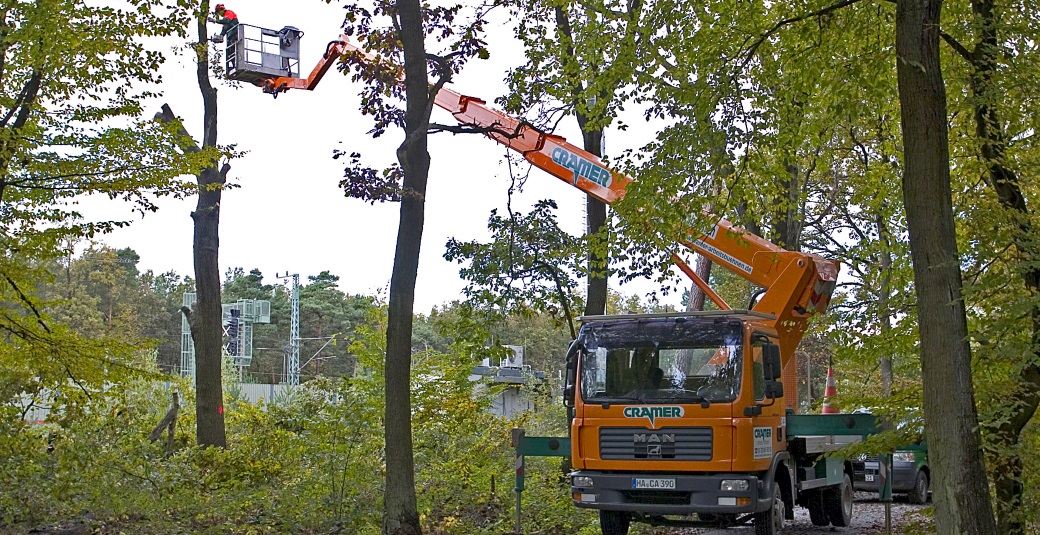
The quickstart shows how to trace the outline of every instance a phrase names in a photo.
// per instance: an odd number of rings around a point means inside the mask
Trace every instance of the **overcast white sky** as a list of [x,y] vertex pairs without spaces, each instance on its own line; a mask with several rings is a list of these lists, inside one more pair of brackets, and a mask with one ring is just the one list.
[[[361,152],[367,163],[377,167],[392,161],[403,134],[395,130],[375,141],[366,134],[372,122],[359,113],[358,85],[333,70],[313,92],[294,91],[274,99],[252,86],[219,86],[219,144],[234,144],[249,154],[231,163],[230,182],[241,186],[224,192],[221,207],[219,260],[222,272],[231,267],[260,268],[268,283],[275,283],[275,273],[300,273],[302,282],[326,269],[339,277],[343,292],[387,295],[397,233],[399,204],[371,204],[345,197],[338,186],[345,162],[331,159],[335,149]],[[504,163],[505,150],[483,136],[440,134],[430,137],[432,164],[426,203],[426,219],[416,292],[415,312],[428,313],[432,307],[460,298],[463,284],[458,275],[458,265],[443,259],[444,245],[449,238],[487,240],[486,222],[492,208],[505,209],[510,175]],[[112,247],[131,247],[141,255],[141,268],[192,275],[192,212],[197,199],[164,200],[159,211],[103,238]],[[343,8],[320,0],[226,2],[243,23],[276,29],[289,25],[303,30],[301,69],[307,74],[330,42],[340,34]],[[506,68],[522,61],[522,50],[507,26],[490,26],[491,61],[473,61],[451,86],[457,91],[491,101],[506,91],[502,80]],[[197,139],[201,136],[202,104],[191,58],[171,57],[163,71],[165,99]],[[558,202],[561,225],[575,235],[584,228],[584,195],[569,185],[535,169],[523,194],[514,197],[513,208],[526,211],[537,199],[552,198]],[[617,151],[649,140],[608,133],[608,150]],[[86,214],[122,209],[109,201],[98,199],[84,204]],[[581,145],[573,119],[567,118],[560,133]],[[619,288],[627,294],[648,290],[654,286],[649,283]],[[453,125],[455,119],[438,109],[433,120]]]

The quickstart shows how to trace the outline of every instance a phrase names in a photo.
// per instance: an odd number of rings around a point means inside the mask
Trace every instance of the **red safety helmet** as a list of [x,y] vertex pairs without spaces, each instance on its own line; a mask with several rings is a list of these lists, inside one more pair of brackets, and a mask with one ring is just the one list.
[[217,3],[214,9],[215,12],[224,11],[225,11],[225,7],[224,4],[220,3]]

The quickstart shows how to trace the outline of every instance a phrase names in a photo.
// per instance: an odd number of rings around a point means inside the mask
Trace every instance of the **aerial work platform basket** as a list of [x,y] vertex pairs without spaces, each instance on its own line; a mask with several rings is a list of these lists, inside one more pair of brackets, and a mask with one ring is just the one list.
[[228,42],[226,52],[226,71],[229,79],[255,84],[274,77],[296,77],[300,75],[299,65],[300,53],[299,42],[303,35],[303,31],[291,26],[285,26],[280,31],[240,23],[236,28],[229,32],[227,36]]

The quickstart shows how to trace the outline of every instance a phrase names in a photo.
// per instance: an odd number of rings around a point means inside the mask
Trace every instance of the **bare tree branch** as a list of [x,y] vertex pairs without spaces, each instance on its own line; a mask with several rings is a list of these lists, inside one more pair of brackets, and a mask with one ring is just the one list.
[[970,64],[974,64],[975,59],[973,54],[953,37],[945,32],[939,32],[942,39],[950,45],[953,50]]
[[78,173],[71,173],[59,175],[36,177],[29,177],[8,181],[7,185],[18,187],[25,189],[57,191],[61,190],[84,189],[85,183],[78,183],[67,186],[58,186],[30,185],[36,182],[44,182],[75,178],[101,177],[120,173],[131,172],[140,172],[163,168],[163,166],[155,165],[133,167],[129,166],[92,172]]
[[168,104],[163,104],[161,111],[155,114],[154,119],[165,124],[173,124],[177,127],[178,141],[181,149],[188,153],[194,153],[202,151],[192,137],[186,130],[178,117],[174,113]]
[[47,333],[51,333],[50,329],[44,322],[41,314],[32,301],[26,296],[15,282],[5,273],[4,278],[16,292],[18,294],[19,298],[33,313],[37,322]]
[[761,35],[747,46],[745,57],[741,66],[746,66],[754,56],[757,49],[771,36],[786,26],[808,19],[816,17],[830,13],[857,3],[862,0],[843,0],[835,4],[820,9],[816,11],[793,17],[779,21],[771,28]]
[[19,109],[27,95],[29,87],[28,81],[22,88],[19,94],[11,105],[9,110],[5,116],[0,121],[0,127],[6,127],[10,120]]
[[[32,110],[32,106],[35,101],[41,87],[42,80],[42,76],[34,70],[31,75],[25,86],[17,104],[18,113],[11,127],[15,129],[19,129],[23,127],[28,120],[29,115]],[[8,118],[5,118],[2,126],[6,127]],[[12,105],[12,111],[16,108]]]
[[68,366],[63,363],[62,365],[64,368],[68,377],[77,385],[87,398],[90,401],[94,401],[89,391],[75,376],[72,371]]

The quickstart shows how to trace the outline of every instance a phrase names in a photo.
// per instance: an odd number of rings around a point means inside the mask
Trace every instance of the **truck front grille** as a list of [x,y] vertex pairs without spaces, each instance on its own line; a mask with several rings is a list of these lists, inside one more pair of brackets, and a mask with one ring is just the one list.
[[711,461],[713,436],[711,427],[667,427],[656,430],[637,427],[601,427],[600,432],[600,457],[605,460],[664,460],[687,461]]

